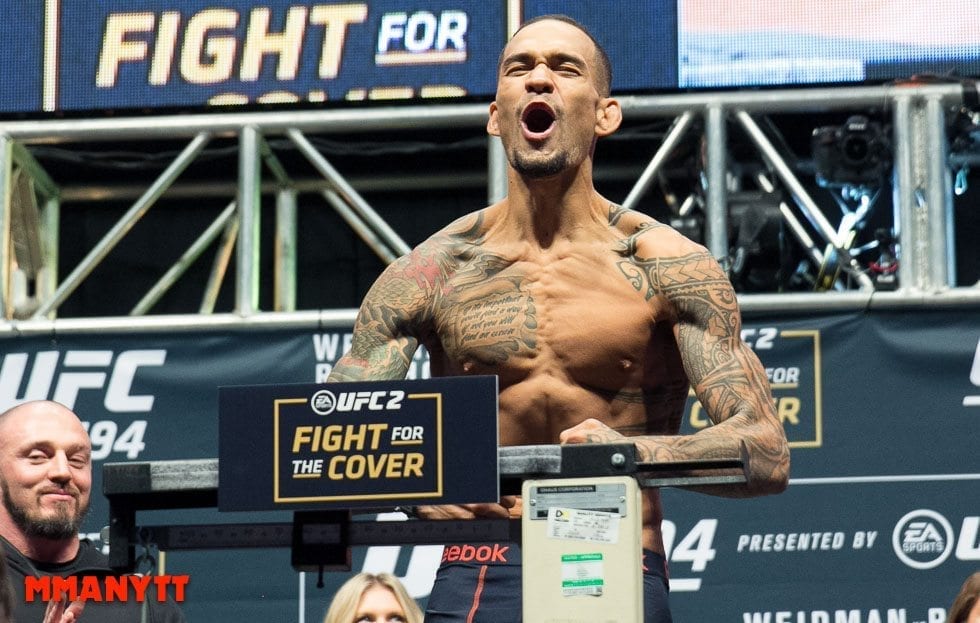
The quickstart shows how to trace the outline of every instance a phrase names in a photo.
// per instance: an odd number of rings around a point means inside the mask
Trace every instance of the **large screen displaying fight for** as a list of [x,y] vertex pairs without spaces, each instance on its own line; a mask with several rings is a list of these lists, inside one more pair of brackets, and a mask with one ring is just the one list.
[[560,2],[556,0],[393,0],[354,2],[263,0],[108,0],[96,3],[71,0],[0,4],[0,66],[4,67],[5,97],[0,100],[0,116],[95,115],[183,110],[238,110],[242,107],[355,105],[368,102],[484,101],[492,98],[497,53],[516,25],[533,16],[558,12],[569,14],[590,28],[607,50],[617,71],[612,84],[615,93],[669,93],[687,90],[883,83],[924,75],[944,79],[980,75],[980,15],[967,0],[889,0],[878,2],[783,0],[658,0],[647,2]]

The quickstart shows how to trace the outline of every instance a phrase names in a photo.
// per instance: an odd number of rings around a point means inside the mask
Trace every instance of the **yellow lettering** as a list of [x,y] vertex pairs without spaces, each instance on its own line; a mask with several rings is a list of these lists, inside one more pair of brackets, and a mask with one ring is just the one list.
[[234,36],[208,36],[211,29],[232,29],[238,24],[238,12],[232,9],[207,9],[196,14],[189,20],[185,34],[180,66],[182,76],[189,82],[197,84],[207,84],[225,81],[231,77],[237,44]]
[[379,423],[367,425],[369,430],[372,434],[371,442],[369,448],[376,451],[380,446],[381,434],[389,428],[389,424]]
[[388,457],[387,465],[385,472],[385,476],[389,478],[400,478],[403,474],[403,463],[405,455],[400,453],[397,454],[383,455]]
[[334,455],[329,461],[326,472],[327,477],[332,480],[355,480],[367,477],[371,479],[386,478],[403,478],[414,477],[421,478],[424,461],[424,455],[420,453],[389,453],[377,455],[369,455],[357,454],[348,456],[344,455]]
[[[257,97],[255,101],[260,104],[269,104],[292,103],[300,102],[300,98],[296,95],[287,91],[278,90],[269,92]],[[242,103],[247,103],[247,97],[245,99]]]
[[240,76],[243,81],[253,81],[258,79],[261,69],[262,59],[265,54],[277,54],[279,58],[276,76],[281,80],[295,79],[298,72],[300,53],[306,22],[307,8],[300,6],[293,6],[288,11],[284,30],[280,33],[272,34],[268,32],[271,12],[270,8],[256,8],[252,11],[243,49]]
[[348,425],[346,429],[343,449],[346,451],[353,449],[359,450],[363,450],[366,436],[365,424],[355,426],[353,425]]
[[148,82],[152,85],[165,85],[169,80],[178,34],[180,19],[180,13],[175,11],[167,11],[161,14],[160,23],[157,30],[156,41]]
[[[310,435],[314,430],[315,427],[311,426],[298,426],[294,433],[294,439],[292,447],[292,452],[295,454],[299,452],[301,447],[304,443],[311,443],[312,439]],[[311,451],[315,451],[315,446],[311,447]]]
[[421,453],[409,453],[405,455],[405,467],[402,477],[410,477],[412,476],[420,478],[422,477],[422,469],[424,461],[424,455]]
[[366,466],[366,461],[364,455],[353,455],[348,457],[347,464],[345,471],[345,475],[350,479],[359,479],[363,477]]
[[[320,449],[330,452],[338,451],[341,447],[343,439],[343,433],[344,427],[339,425],[331,425],[323,428],[324,434],[323,444]],[[318,450],[314,447],[314,451]]]
[[338,74],[348,25],[352,23],[360,23],[365,21],[368,11],[367,3],[359,4],[331,5],[315,5],[310,14],[310,24],[324,25],[324,36],[318,69],[319,77],[323,79],[335,78]]
[[148,51],[148,44],[145,40],[130,41],[126,40],[126,34],[136,32],[153,32],[155,18],[154,14],[149,12],[110,14],[107,20],[96,79],[96,86],[101,87],[114,87],[120,63],[128,61],[139,61],[145,59]]
[[346,457],[338,455],[331,458],[328,466],[327,475],[330,480],[343,480],[344,478],[343,474],[338,469],[340,465],[346,462]]
[[799,398],[793,397],[782,397],[777,400],[777,413],[781,423],[788,421],[795,425],[799,424],[798,414],[800,410],[801,406]]
[[696,429],[702,429],[707,427],[712,423],[709,421],[702,417],[702,406],[699,401],[695,401],[692,405],[689,417],[689,421],[692,427]]
[[385,465],[391,463],[390,459],[391,455],[383,454],[381,455],[368,455],[367,459],[369,466],[368,472],[370,478],[374,479],[380,477],[382,471]]

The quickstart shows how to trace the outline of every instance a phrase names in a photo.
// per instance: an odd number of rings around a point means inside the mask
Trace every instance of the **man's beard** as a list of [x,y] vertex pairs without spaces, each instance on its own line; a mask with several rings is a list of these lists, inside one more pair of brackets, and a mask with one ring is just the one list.
[[[0,479],[0,489],[2,493],[3,503],[15,524],[27,537],[37,537],[54,540],[61,540],[71,538],[78,535],[81,524],[88,509],[87,506],[79,506],[77,511],[73,514],[68,506],[59,507],[55,516],[51,517],[32,517],[27,510],[16,505],[9,492],[6,482]],[[80,498],[76,497],[77,502],[81,504]]]
[[545,160],[537,159],[525,158],[521,153],[514,153],[511,158],[511,164],[518,173],[525,177],[537,179],[550,177],[562,172],[568,167],[569,161],[568,153],[562,152],[553,154]]

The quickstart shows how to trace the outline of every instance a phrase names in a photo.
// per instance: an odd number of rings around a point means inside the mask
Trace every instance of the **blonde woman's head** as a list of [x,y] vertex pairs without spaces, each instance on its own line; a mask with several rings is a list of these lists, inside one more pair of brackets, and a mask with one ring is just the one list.
[[324,619],[324,623],[422,623],[423,616],[418,604],[411,597],[397,577],[387,573],[374,574],[368,573],[360,573],[347,580],[336,593]]

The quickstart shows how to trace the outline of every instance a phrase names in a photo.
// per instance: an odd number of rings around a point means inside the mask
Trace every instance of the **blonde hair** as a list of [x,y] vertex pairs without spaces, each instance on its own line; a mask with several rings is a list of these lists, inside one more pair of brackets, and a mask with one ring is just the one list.
[[410,596],[398,578],[388,573],[373,574],[369,573],[359,573],[346,581],[337,591],[326,614],[323,623],[354,623],[354,618],[362,596],[368,589],[378,586],[389,589],[393,594],[404,612],[406,623],[422,623],[423,617],[422,612],[416,601]]
[[954,600],[952,605],[947,615],[946,623],[964,623],[968,620],[966,618],[980,597],[980,570],[969,576],[964,583],[959,593]]

